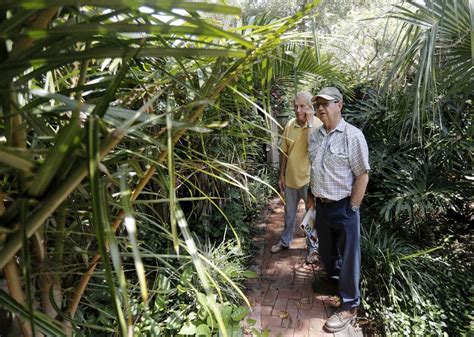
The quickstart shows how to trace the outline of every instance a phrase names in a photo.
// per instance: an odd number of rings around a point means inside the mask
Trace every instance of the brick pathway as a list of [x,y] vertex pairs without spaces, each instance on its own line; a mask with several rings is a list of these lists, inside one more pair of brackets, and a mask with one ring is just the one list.
[[[247,317],[257,322],[252,326],[246,329],[246,336],[256,336],[250,329],[255,328],[258,332],[266,329],[271,337],[298,337],[341,336],[363,336],[361,330],[350,326],[346,329],[335,334],[323,332],[324,321],[335,311],[338,304],[338,298],[333,296],[326,296],[312,292],[311,285],[315,274],[321,271],[321,265],[308,265],[304,262],[306,250],[304,234],[299,228],[295,228],[295,235],[290,249],[284,250],[276,254],[270,254],[270,247],[277,242],[282,229],[284,212],[283,205],[279,199],[275,198],[270,203],[268,209],[255,224],[262,234],[254,239],[257,247],[261,247],[258,253],[253,260],[252,269],[257,272],[259,277],[248,281],[246,294],[252,306],[252,313]],[[297,224],[299,224],[304,213],[304,204],[300,203],[298,211]]]

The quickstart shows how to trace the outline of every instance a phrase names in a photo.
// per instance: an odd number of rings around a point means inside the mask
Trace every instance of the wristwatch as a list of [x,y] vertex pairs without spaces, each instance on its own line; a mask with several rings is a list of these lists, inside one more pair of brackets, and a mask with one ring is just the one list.
[[357,212],[359,209],[359,207],[355,205],[351,205],[351,209],[353,212]]

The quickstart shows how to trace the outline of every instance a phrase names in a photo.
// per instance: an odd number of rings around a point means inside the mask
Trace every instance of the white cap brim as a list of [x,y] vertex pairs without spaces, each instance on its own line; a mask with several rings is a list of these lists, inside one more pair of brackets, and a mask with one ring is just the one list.
[[320,97],[326,100],[337,100],[337,98],[327,95],[321,94],[323,95],[318,95],[316,96],[317,98]]

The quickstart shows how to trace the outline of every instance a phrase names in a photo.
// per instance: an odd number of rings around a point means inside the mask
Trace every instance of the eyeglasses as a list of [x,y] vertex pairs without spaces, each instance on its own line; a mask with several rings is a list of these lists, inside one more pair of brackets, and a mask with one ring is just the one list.
[[330,100],[332,101],[320,102],[315,102],[313,105],[314,109],[317,110],[321,105],[324,108],[328,107],[331,103],[337,103],[340,101],[338,100]]

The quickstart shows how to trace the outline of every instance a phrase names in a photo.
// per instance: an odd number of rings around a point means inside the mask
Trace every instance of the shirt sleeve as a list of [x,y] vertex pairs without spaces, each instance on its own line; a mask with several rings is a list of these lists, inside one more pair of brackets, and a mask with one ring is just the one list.
[[315,131],[311,133],[311,135],[309,139],[308,147],[308,151],[309,159],[311,163],[313,162],[316,155],[316,138],[319,131],[317,128]]
[[370,171],[369,159],[368,148],[367,143],[363,134],[359,130],[350,141],[349,146],[350,144],[350,155],[349,157],[351,169],[356,177],[366,172]]
[[286,155],[288,155],[288,150],[289,146],[288,141],[288,136],[290,123],[289,121],[286,125],[282,134],[281,143],[281,148],[282,152]]

